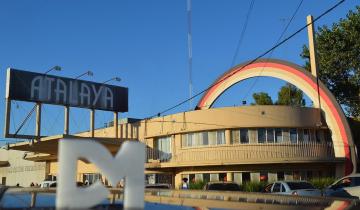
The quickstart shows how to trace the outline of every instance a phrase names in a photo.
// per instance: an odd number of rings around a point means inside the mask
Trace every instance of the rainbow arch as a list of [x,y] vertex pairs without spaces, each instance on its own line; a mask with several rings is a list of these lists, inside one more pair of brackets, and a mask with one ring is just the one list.
[[[246,63],[238,65],[226,72],[218,78],[204,94],[198,103],[196,109],[209,109],[219,96],[229,88],[240,81],[254,77],[264,76],[277,78],[288,82],[296,86],[309,96],[309,98],[314,102],[315,107],[319,107],[317,82],[315,77],[309,72],[297,65],[284,61],[272,59],[261,59],[251,63]],[[350,128],[342,109],[332,94],[320,80],[319,82],[320,101],[321,109],[324,114],[325,120],[332,133],[332,139],[336,158],[344,158],[345,160],[344,174],[346,175],[356,171],[356,155]]]

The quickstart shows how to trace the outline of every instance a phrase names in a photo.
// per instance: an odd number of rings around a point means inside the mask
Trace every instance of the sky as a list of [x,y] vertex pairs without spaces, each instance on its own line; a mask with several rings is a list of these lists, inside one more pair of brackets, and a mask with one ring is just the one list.
[[[152,116],[189,98],[189,84],[186,0],[110,0],[106,1],[84,0],[39,0],[35,1],[13,0],[0,0],[0,86],[0,117],[0,128],[3,128],[5,103],[5,89],[6,69],[10,67],[42,73],[56,65],[62,66],[62,71],[49,74],[73,78],[89,70],[95,74],[91,77],[81,77],[85,80],[102,82],[114,77],[121,77],[121,82],[112,81],[111,84],[129,88],[129,112],[119,113],[119,117],[143,118]],[[233,65],[232,61],[244,26],[251,0],[192,0],[192,50],[193,58],[192,73],[193,95],[203,90]],[[245,32],[234,63],[235,65],[252,59],[269,49],[275,44],[299,4],[301,0],[255,0],[250,14]],[[276,79],[260,77],[259,79],[249,79],[234,86],[224,93],[215,103],[214,107],[233,106],[241,105],[241,101],[246,100],[249,105],[252,101],[252,92],[268,92],[276,102],[277,92],[284,82]],[[285,33],[285,38],[306,24],[306,16],[310,14],[316,17],[338,2],[334,0],[304,0],[298,12]],[[305,62],[300,56],[303,45],[308,43],[306,29],[271,53],[273,58],[282,59],[302,66]],[[63,106],[43,105],[42,127],[43,136],[63,133]],[[354,10],[358,1],[348,0],[318,21],[315,26],[331,25],[345,17],[349,10]],[[89,129],[89,110],[72,107],[70,117],[70,132],[74,133]],[[32,103],[20,102],[12,102],[11,131],[15,131],[32,107]],[[97,127],[102,127],[107,122],[112,120],[113,114],[109,112],[97,111],[95,117]],[[187,103],[164,114],[178,113],[191,110],[201,98],[197,97],[191,103]],[[33,135],[35,118],[34,114],[19,133]],[[0,144],[11,140],[0,138]],[[306,97],[307,105],[311,103]]]

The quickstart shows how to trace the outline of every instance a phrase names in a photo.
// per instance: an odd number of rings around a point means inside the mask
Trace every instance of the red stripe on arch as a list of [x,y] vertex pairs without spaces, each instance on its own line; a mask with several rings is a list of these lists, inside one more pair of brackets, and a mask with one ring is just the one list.
[[[266,67],[270,67],[285,71],[290,73],[298,77],[304,81],[313,88],[314,91],[317,91],[317,85],[312,79],[302,72],[292,67],[283,64],[277,63],[271,63],[259,62],[248,65],[241,69],[236,69],[224,75],[218,80],[217,80],[215,85],[210,88],[203,97],[199,103],[198,107],[203,107],[209,99],[220,86],[230,78],[236,75],[245,71],[248,71],[255,68],[262,67],[262,68]],[[340,115],[337,109],[329,97],[324,90],[320,88],[320,96],[322,99],[330,109],[331,113],[334,117],[338,128],[340,132],[344,146],[345,158],[346,158],[345,163],[345,174],[350,174],[352,171],[352,164],[350,156],[350,152],[348,140],[348,136],[346,135],[346,131]]]

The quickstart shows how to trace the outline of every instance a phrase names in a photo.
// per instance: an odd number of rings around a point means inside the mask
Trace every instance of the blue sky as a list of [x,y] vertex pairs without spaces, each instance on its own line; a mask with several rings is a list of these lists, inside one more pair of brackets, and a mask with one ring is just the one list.
[[[38,72],[44,72],[55,65],[60,65],[63,70],[52,74],[68,77],[74,77],[88,70],[93,71],[95,76],[82,79],[100,82],[116,76],[123,78],[120,83],[115,82],[111,84],[129,87],[129,112],[120,114],[120,117],[144,118],[155,114],[176,104],[189,97],[187,51],[187,23],[186,0],[130,0],[126,1],[60,0],[56,1],[40,0],[35,1],[1,0],[0,8],[0,84],[2,84],[0,112],[4,117],[5,69],[10,67]],[[230,67],[251,0],[192,0],[193,72],[193,94],[197,93],[205,88]],[[270,1],[256,0],[250,15],[248,26],[235,63],[241,63],[257,56],[274,45],[300,1],[276,0]],[[252,88],[252,79],[234,86],[216,101],[215,107],[239,105],[242,100],[252,101],[252,92],[266,91],[276,100],[278,90],[285,82],[267,78],[260,78]],[[305,24],[307,15],[311,14],[315,17],[339,1],[333,0],[305,0],[287,31],[285,37],[289,35]],[[307,43],[307,32],[303,31],[284,45],[276,49],[271,57],[289,61],[301,65],[305,62],[300,57],[302,45]],[[63,133],[63,107],[45,105],[43,116],[43,134],[47,135]],[[348,0],[319,21],[316,26],[329,25],[345,17],[347,12],[355,9],[357,1]],[[88,110],[80,109],[71,109],[71,133],[88,129]],[[14,131],[31,108],[31,104],[22,102],[13,103],[13,108],[11,130]],[[97,127],[112,119],[112,113],[98,111],[96,115]],[[29,122],[20,133],[33,133],[34,115]],[[190,110],[188,103],[167,114]],[[192,101],[194,106],[200,98],[196,98]],[[3,120],[0,120],[0,128],[3,128]]]

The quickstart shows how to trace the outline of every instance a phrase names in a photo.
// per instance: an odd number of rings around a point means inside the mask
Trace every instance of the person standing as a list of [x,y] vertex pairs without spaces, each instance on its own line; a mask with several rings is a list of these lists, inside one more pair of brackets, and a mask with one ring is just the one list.
[[188,178],[184,178],[181,180],[183,180],[181,188],[184,189],[189,189],[188,182]]

